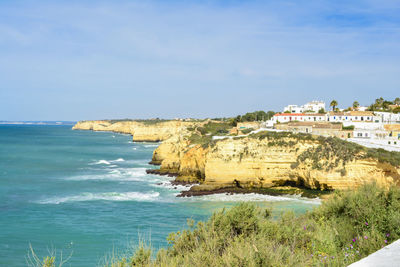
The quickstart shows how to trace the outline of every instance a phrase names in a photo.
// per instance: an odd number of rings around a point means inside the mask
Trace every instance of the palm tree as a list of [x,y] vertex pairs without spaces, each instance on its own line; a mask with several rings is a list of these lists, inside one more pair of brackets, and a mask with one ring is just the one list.
[[394,101],[395,106],[396,105],[400,105],[400,99],[398,96]]
[[381,96],[380,98],[375,100],[375,105],[380,108],[382,108],[382,107],[384,100]]
[[338,102],[336,100],[332,100],[330,104],[330,105],[332,108],[332,110],[336,110],[334,109],[338,106]]
[[358,101],[354,101],[353,104],[353,108],[356,109],[360,106]]

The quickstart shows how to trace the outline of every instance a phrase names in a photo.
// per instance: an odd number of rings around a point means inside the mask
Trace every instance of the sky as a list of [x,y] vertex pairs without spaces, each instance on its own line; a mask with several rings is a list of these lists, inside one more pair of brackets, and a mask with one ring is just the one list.
[[368,105],[378,98],[393,99],[400,96],[400,0],[349,0],[211,1],[73,1],[22,1],[0,0],[0,120],[78,120],[124,118],[227,117],[257,110],[271,110],[280,111],[288,104],[303,104],[311,100],[338,101],[340,107],[347,107],[356,100],[362,105]]

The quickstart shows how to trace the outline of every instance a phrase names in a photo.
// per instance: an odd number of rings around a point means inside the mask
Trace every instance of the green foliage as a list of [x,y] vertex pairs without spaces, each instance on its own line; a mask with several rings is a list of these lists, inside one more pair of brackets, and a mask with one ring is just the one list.
[[303,133],[282,132],[262,131],[257,133],[249,135],[249,137],[254,138],[261,140],[265,139],[275,141],[291,138],[297,141],[306,141],[315,140],[315,139],[312,135]]
[[247,134],[253,131],[255,129],[251,128],[249,128],[245,129],[241,130],[241,131],[243,134]]
[[261,121],[265,121],[271,119],[275,114],[275,112],[273,111],[267,111],[269,112],[261,111],[257,111],[253,112],[250,112],[243,115],[239,115],[231,120],[231,125],[236,126],[238,122],[244,122]]
[[[171,234],[168,239],[171,246],[158,252],[155,259],[151,259],[149,254],[135,251],[133,255],[146,255],[140,257],[142,266],[345,266],[364,257],[386,245],[400,238],[400,189],[392,188],[387,191],[373,184],[363,186],[355,191],[336,192],[334,196],[323,202],[321,206],[306,214],[296,217],[293,212],[286,212],[276,219],[270,218],[270,210],[264,210],[250,203],[242,203],[230,209],[217,212],[206,222],[199,222],[195,226],[192,220],[188,222],[189,229]],[[117,266],[133,266],[131,265],[113,265]]]
[[330,103],[330,105],[332,108],[332,110],[335,110],[338,105],[338,102],[336,100],[332,100]]
[[227,135],[232,127],[229,122],[220,122],[222,123],[214,122],[207,122],[209,123],[205,124],[201,127],[197,127],[192,134],[188,137],[189,141],[193,144],[199,144],[205,147],[214,145],[215,142],[212,140],[212,136],[218,135],[219,136],[223,135],[221,136]]
[[392,112],[398,114],[396,113],[400,113],[400,107],[397,107],[393,109]]
[[329,171],[339,166],[343,166],[342,175],[346,174],[345,169],[346,164],[357,159],[365,159],[369,158],[376,159],[382,163],[388,163],[396,167],[400,166],[400,152],[392,152],[382,149],[369,148],[334,137],[327,137],[319,136],[317,139],[320,145],[307,149],[298,156],[296,165],[294,163],[292,167],[297,167],[301,163],[310,163],[313,169],[324,170]]
[[27,266],[36,267],[62,267],[72,256],[72,251],[70,254],[67,258],[63,258],[63,254],[62,252],[58,253],[55,249],[48,250],[50,255],[46,256],[41,260],[34,250],[32,246],[30,244],[28,254],[26,257],[26,260]]
[[337,167],[341,164],[344,166],[349,162],[355,159],[358,153],[361,152],[363,147],[354,143],[348,142],[335,137],[328,137],[326,138],[321,136],[317,139],[320,143],[318,146],[309,148],[300,154],[297,159],[297,162],[310,162],[313,169],[325,170],[329,171]]
[[400,103],[400,98],[397,98],[393,101],[386,100],[381,97],[377,99],[376,99],[374,103],[369,106],[368,110],[373,111],[381,111],[392,112],[396,113],[400,112],[400,108],[396,108],[393,110],[390,109],[389,106],[395,104],[395,105],[399,105]]
[[342,130],[354,130],[355,128],[355,126],[354,125],[350,125],[348,126],[344,126],[343,125]]
[[399,167],[400,165],[400,152],[388,151],[380,148],[378,149],[372,149],[370,148],[365,150],[367,150],[367,152],[364,157],[365,158],[374,158],[378,159],[379,162],[384,163],[388,163],[394,166]]
[[151,249],[146,247],[143,245],[141,245],[135,252],[135,254],[131,257],[130,262],[130,266],[145,266],[150,264],[151,254]]

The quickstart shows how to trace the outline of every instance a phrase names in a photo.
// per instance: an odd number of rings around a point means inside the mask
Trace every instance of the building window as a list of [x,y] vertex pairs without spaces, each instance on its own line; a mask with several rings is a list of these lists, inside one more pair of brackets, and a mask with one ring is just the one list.
[[346,121],[348,118],[349,117],[345,117]]
[[356,120],[359,118],[356,116],[355,119]]
[[367,120],[370,120],[369,116],[368,118],[367,116]]
[[368,137],[368,133],[365,133],[365,137]]
[[362,137],[362,133],[357,133],[358,138],[359,137]]

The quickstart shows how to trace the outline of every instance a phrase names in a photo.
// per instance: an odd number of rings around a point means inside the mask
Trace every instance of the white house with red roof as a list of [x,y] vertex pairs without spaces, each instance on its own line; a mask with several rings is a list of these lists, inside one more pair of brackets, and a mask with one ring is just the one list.
[[327,116],[326,114],[312,113],[278,113],[273,116],[272,120],[273,120],[275,124],[276,122],[282,123],[294,121],[301,121],[299,122],[306,121],[327,121]]

